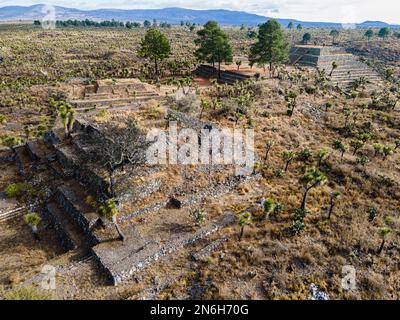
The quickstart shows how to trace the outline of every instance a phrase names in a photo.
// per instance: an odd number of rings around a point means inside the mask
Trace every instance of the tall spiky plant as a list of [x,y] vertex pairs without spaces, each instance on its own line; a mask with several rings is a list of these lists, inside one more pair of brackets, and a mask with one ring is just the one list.
[[306,210],[306,203],[308,194],[310,190],[325,183],[327,180],[326,176],[321,172],[317,169],[313,167],[314,168],[308,168],[305,173],[304,175],[299,178],[299,182],[303,185],[304,192],[303,194],[303,198],[301,203],[300,210]]
[[250,224],[251,220],[251,213],[247,212],[243,212],[239,214],[239,219],[238,223],[240,227],[240,231],[239,240],[240,242],[242,238],[244,233],[244,228],[245,226]]
[[381,244],[377,252],[378,255],[383,251],[386,239],[386,237],[393,231],[389,228],[383,228],[379,230],[379,235],[382,240]]
[[330,205],[328,215],[328,219],[330,219],[335,205],[336,205],[336,200],[340,199],[341,195],[340,192],[335,191],[330,194]]
[[118,222],[117,217],[119,213],[115,202],[113,199],[109,199],[102,205],[97,209],[97,212],[100,218],[103,219],[105,218],[113,223],[119,235],[120,240],[123,241],[125,240],[125,237],[119,226]]
[[35,239],[39,239],[38,232],[38,226],[41,220],[41,218],[37,213],[33,213],[31,212],[27,214],[24,217],[25,222],[31,227]]

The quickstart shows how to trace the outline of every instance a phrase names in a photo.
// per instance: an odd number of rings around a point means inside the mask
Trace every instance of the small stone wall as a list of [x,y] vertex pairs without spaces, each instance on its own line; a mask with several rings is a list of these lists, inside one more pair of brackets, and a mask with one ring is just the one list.
[[15,161],[14,160],[14,156],[12,152],[9,148],[0,149],[0,162],[4,163],[9,162]]
[[61,141],[60,137],[58,137],[56,133],[52,130],[46,132],[43,139],[45,143],[53,145],[56,145],[60,143]]
[[15,156],[14,158],[19,172],[22,177],[27,178],[27,168],[25,168],[23,157],[24,157],[23,154],[25,151],[25,145],[21,145],[13,148],[14,152],[15,152]]
[[193,255],[193,259],[197,261],[209,257],[211,253],[228,241],[228,239],[226,238],[222,238],[215,241],[214,241]]
[[173,115],[177,120],[178,123],[182,126],[187,128],[191,128],[195,130],[201,130],[206,128],[210,130],[215,129],[213,128],[218,129],[218,128],[214,123],[202,121],[194,118],[184,113],[177,111],[173,110],[169,110],[168,113]]

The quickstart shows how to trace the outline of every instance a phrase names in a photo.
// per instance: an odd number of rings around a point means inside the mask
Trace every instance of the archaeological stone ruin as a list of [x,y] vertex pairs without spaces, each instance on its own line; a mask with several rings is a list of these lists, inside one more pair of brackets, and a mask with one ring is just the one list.
[[[146,119],[138,103],[130,110],[114,109],[106,120],[99,115],[102,111],[94,108],[77,114],[72,133],[68,138],[64,136],[64,128],[57,126],[46,134],[44,139],[30,142],[24,145],[14,147],[14,157],[20,173],[31,185],[44,190],[45,198],[43,213],[54,229],[65,250],[81,250],[92,255],[111,284],[115,285],[133,278],[134,274],[154,262],[198,241],[235,222],[237,217],[229,211],[210,217],[207,222],[197,228],[190,227],[193,223],[188,214],[188,209],[203,203],[208,199],[217,198],[235,188],[241,183],[259,178],[257,174],[246,176],[237,176],[231,166],[217,165],[182,166],[144,165],[138,168],[127,166],[115,176],[115,198],[119,210],[118,222],[126,237],[124,243],[120,240],[114,225],[110,221],[100,226],[98,213],[87,199],[94,199],[99,202],[110,197],[110,186],[107,172],[103,167],[86,163],[84,155],[90,151],[90,137],[96,135],[101,137],[104,124],[119,123],[122,118],[133,115],[141,119],[143,127],[156,127],[165,128],[166,122],[163,117],[156,119]],[[215,124],[198,120],[177,111],[167,109],[166,113],[171,114],[180,127],[188,127],[196,129],[213,128]],[[98,83],[95,90],[97,97],[91,101],[100,101],[103,93],[131,90],[131,82],[128,87],[118,86],[118,81],[112,91]],[[195,258],[196,259],[217,247],[226,240],[222,240],[216,244],[207,245]],[[137,91],[140,82],[132,82]],[[74,101],[77,106],[86,103]],[[186,228],[178,227],[182,225],[190,226]]]
[[[379,81],[379,75],[367,65],[359,60],[356,56],[346,52],[344,48],[339,47],[296,45],[291,49],[289,59],[291,64],[317,68],[321,70],[325,70],[326,74],[330,76],[331,81],[341,87],[346,87],[355,80],[357,80],[361,77],[363,77],[370,82]],[[332,70],[332,63],[336,63],[337,67],[336,69]]]

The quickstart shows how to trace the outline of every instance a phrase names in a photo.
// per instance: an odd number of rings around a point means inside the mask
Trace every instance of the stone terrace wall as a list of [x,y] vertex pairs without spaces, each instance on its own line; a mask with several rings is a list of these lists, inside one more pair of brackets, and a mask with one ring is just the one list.
[[212,234],[220,229],[229,225],[236,221],[236,217],[232,214],[228,214],[221,217],[218,221],[210,223],[193,234],[187,234],[164,245],[156,243],[149,243],[138,249],[135,245],[136,252],[126,247],[121,246],[117,249],[111,251],[110,248],[103,248],[101,244],[93,248],[92,251],[101,267],[107,274],[113,285],[117,285],[123,281],[130,279],[134,273],[144,269],[147,265],[164,257],[174,252],[184,246],[189,245]]

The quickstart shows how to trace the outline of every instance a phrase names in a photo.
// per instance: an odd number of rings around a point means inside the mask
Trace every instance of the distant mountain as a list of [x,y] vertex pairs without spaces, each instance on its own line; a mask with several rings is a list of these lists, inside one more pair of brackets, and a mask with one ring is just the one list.
[[[151,9],[130,10],[112,9],[82,10],[78,9],[55,6],[56,14],[56,18],[59,20],[78,19],[77,20],[89,19],[98,21],[103,20],[136,21],[140,22],[155,19],[159,22],[165,22],[173,24],[178,24],[182,21],[199,24],[203,24],[210,20],[214,20],[223,25],[242,25],[255,26],[266,21],[270,18],[264,16],[237,11],[223,10],[195,10],[179,8]],[[0,21],[33,20],[37,20],[41,19],[46,15],[43,11],[44,5],[40,4],[27,7],[19,6],[11,6],[0,8]],[[319,22],[308,22],[291,19],[275,19],[285,27],[290,22],[297,24],[301,24],[305,27],[311,27],[340,28],[343,26],[339,23]],[[356,26],[364,28],[389,26],[400,28],[400,25],[391,25],[378,21],[367,21]]]

